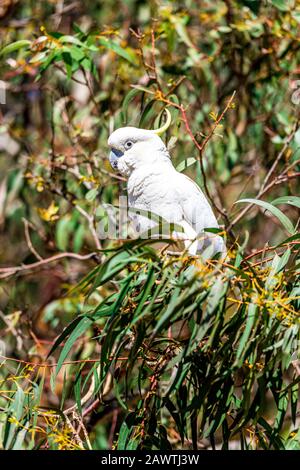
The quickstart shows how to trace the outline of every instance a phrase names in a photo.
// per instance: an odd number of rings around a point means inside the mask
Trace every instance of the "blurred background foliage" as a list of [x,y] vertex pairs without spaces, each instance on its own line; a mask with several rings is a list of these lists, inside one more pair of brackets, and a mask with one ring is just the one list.
[[[4,0],[0,6],[1,73],[0,116],[0,206],[1,302],[0,446],[9,449],[206,448],[300,448],[298,408],[299,264],[299,197],[300,7],[299,0],[149,1]],[[125,193],[124,179],[112,173],[107,158],[107,137],[114,128],[129,125],[151,128],[160,124],[166,104],[172,113],[172,124],[165,137],[175,165],[204,187],[221,225],[228,234],[229,259],[224,263],[214,259],[202,264],[183,256],[171,257],[146,243],[97,239],[97,222],[108,222],[104,204],[118,205],[118,196]]]

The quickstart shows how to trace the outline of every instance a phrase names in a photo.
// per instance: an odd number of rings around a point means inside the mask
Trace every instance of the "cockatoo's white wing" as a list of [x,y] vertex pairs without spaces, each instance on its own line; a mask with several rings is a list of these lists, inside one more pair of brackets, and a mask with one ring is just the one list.
[[[205,196],[197,184],[188,177],[176,171],[176,190],[178,199],[177,200],[180,205],[182,210],[183,220],[194,230],[197,235],[201,234],[205,228],[218,228],[218,223],[212,210]],[[224,252],[225,246],[223,239],[219,236],[209,234],[205,234],[206,240],[204,244],[205,246],[208,242],[213,243],[216,252]],[[200,249],[201,240],[199,241],[199,247]]]
[[218,227],[218,223],[208,202],[205,196],[199,187],[188,177],[180,173],[176,172],[176,186],[178,197],[178,201],[182,209],[184,220],[191,225],[194,230],[198,233],[202,232],[204,228]]

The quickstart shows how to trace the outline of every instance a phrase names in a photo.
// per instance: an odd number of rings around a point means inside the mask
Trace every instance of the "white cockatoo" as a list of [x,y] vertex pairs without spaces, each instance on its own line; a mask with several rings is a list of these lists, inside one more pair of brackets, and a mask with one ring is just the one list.
[[[151,213],[161,217],[171,224],[179,225],[184,230],[180,233],[173,233],[173,237],[182,239],[189,254],[196,255],[209,245],[213,247],[211,254],[226,253],[224,241],[219,235],[203,232],[207,228],[218,228],[218,223],[205,196],[199,187],[190,178],[176,170],[173,165],[168,151],[163,141],[159,136],[168,128],[171,122],[171,115],[166,108],[167,120],[164,126],[156,130],[148,130],[132,127],[125,127],[115,130],[108,139],[108,144],[111,150],[109,158],[112,168],[127,178],[128,205],[129,209],[134,209],[131,218],[141,234],[157,225],[157,218],[151,220]],[[150,214],[147,218],[144,214],[146,210]]]

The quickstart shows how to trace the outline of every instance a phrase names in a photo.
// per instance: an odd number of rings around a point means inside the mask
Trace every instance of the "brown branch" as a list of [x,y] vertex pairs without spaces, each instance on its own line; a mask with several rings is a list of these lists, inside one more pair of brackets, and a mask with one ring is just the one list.
[[96,255],[96,251],[85,255],[80,255],[75,253],[69,252],[64,252],[45,259],[43,259],[37,262],[25,265],[15,266],[0,268],[0,278],[4,278],[12,275],[18,273],[41,267],[52,262],[54,262],[64,258],[73,258],[79,260],[84,260],[89,259]]
[[[46,363],[40,363],[9,357],[0,354],[0,357],[5,360],[11,361],[34,367],[45,368],[51,368],[55,367],[59,364],[58,363],[54,363],[50,364]],[[91,363],[95,363],[99,362],[99,358],[97,359],[86,359],[78,360],[66,361],[62,363],[62,366],[77,364]],[[118,357],[118,361],[128,361],[128,357]],[[111,355],[110,360],[116,359],[112,356]]]
[[268,251],[272,251],[276,249],[277,247],[280,248],[281,246],[284,247],[288,247],[291,245],[299,245],[300,241],[298,239],[297,241],[293,241],[286,243],[282,244],[280,247],[278,246],[265,247],[256,251],[255,252],[250,254],[243,259],[243,263],[244,262],[260,254],[264,253]]
[[233,102],[236,92],[235,90],[228,101],[226,106],[220,115],[219,115],[209,133],[204,140],[200,147],[201,152],[203,152],[207,144],[213,135],[216,129],[217,128],[224,117],[226,113],[231,106]]
[[86,70],[82,67],[80,67],[80,69],[82,72],[87,86],[90,94],[91,99],[96,109],[97,111],[99,106],[99,105],[95,99],[94,93],[91,82],[90,77],[87,76]]
[[226,113],[231,106],[235,96],[236,91],[234,91],[227,103],[224,109],[221,113],[216,120],[209,133],[201,144],[197,140],[192,131],[183,105],[179,105],[166,98],[158,90],[157,94],[157,98],[167,104],[176,108],[180,111],[185,127],[192,141],[196,147],[199,153],[199,159],[202,177],[203,179],[203,184],[206,194],[212,205],[225,219],[228,224],[229,221],[227,213],[216,204],[213,197],[212,197],[208,188],[204,166],[204,159],[203,157],[205,148],[210,140],[214,134],[216,129],[219,125],[221,121],[224,117]]
[[88,214],[84,209],[77,205],[76,204],[76,209],[85,217],[88,222],[89,228],[94,240],[97,250],[101,250],[101,244],[96,231],[94,224],[94,217]]
[[98,398],[94,400],[88,407],[83,410],[82,416],[84,417],[96,408],[97,408],[97,407],[100,403],[100,399]]
[[147,63],[145,58],[143,44],[143,40],[145,36],[139,29],[136,32],[134,29],[130,28],[129,30],[133,36],[137,39],[138,43],[139,52],[143,66],[147,75],[149,79],[153,79],[153,76],[149,73],[153,71],[153,67],[152,65]]
[[161,86],[158,77],[157,69],[155,55],[155,36],[154,29],[151,29],[151,51],[152,65],[152,69],[154,73],[154,78],[159,89],[160,90],[161,90]]
[[82,419],[77,412],[73,411],[73,419],[78,422],[79,425],[77,429],[77,434],[80,435],[80,432],[82,428],[83,434],[84,436],[89,450],[93,450],[90,441],[87,431]]
[[36,258],[41,261],[43,259],[35,249],[32,244],[29,231],[29,223],[27,219],[23,218],[22,219],[22,220],[24,224],[24,229],[26,241],[27,245],[29,249]]
[[113,445],[115,432],[116,428],[119,411],[120,410],[117,409],[113,410],[113,413],[111,426],[108,439],[108,448],[111,449]]

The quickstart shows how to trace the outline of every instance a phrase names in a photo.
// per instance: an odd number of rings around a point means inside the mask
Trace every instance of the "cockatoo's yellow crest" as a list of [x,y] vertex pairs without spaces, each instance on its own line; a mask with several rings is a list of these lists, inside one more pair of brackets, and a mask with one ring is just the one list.
[[159,128],[154,130],[153,132],[158,135],[162,135],[169,127],[171,123],[171,119],[172,120],[170,111],[166,108],[165,109],[165,110],[167,117],[165,124],[161,127]]

